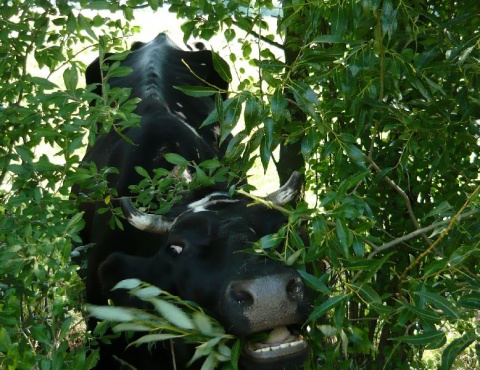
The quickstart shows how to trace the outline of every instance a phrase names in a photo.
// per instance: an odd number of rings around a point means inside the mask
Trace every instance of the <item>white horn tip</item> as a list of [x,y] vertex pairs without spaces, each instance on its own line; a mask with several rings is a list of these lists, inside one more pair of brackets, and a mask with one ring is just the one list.
[[157,233],[161,233],[168,232],[172,224],[172,223],[164,219],[162,216],[144,213],[140,211],[136,208],[128,197],[122,197],[120,200],[120,204],[123,212],[129,223],[134,227],[140,230],[145,231]]
[[287,182],[279,189],[266,197],[266,199],[272,202],[277,205],[283,206],[283,205],[287,204],[293,200],[301,190],[303,180],[302,176],[298,171],[294,171]]

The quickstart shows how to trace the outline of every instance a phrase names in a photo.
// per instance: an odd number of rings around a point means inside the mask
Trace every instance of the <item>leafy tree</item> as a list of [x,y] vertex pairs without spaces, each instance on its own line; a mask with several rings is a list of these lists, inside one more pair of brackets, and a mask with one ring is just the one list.
[[[478,98],[479,58],[478,4],[468,1],[461,4],[441,1],[414,2],[364,1],[285,2],[275,30],[270,34],[260,16],[260,10],[272,5],[267,2],[257,2],[246,15],[233,2],[226,2],[227,15],[219,20],[218,4],[199,2],[194,12],[201,15],[188,24],[186,32],[203,35],[203,25],[206,30],[237,26],[251,34],[264,45],[251,62],[260,69],[260,79],[242,85],[243,90],[231,99],[245,99],[245,134],[252,138],[245,145],[244,155],[252,155],[257,147],[264,165],[274,156],[272,151],[280,145],[279,171],[298,161],[298,151],[302,154],[306,169],[307,187],[314,195],[316,208],[309,216],[312,233],[309,246],[298,259],[315,271],[307,281],[321,293],[311,317],[312,336],[327,367],[350,368],[423,368],[422,354],[425,350],[442,348],[452,325],[458,337],[443,350],[441,368],[449,368],[457,355],[478,338],[478,326],[470,321],[478,308],[478,232],[478,198],[479,188],[478,163],[479,102]],[[284,58],[278,58],[269,48],[274,35],[281,36]],[[334,345],[322,345],[324,337],[335,337]]]
[[129,30],[128,23],[113,21],[108,23],[100,16],[87,18],[66,2],[17,1],[1,1],[0,30],[0,73],[1,77],[0,100],[0,124],[1,128],[0,165],[0,367],[4,369],[57,369],[66,368],[89,369],[95,360],[96,353],[90,353],[79,308],[83,299],[83,286],[71,261],[72,244],[80,241],[77,234],[83,223],[74,203],[68,200],[73,182],[93,179],[93,187],[103,188],[102,173],[84,172],[78,170],[79,150],[84,144],[84,138],[89,131],[95,133],[98,121],[113,122],[112,117],[119,113],[107,102],[102,110],[91,110],[87,102],[92,99],[91,88],[78,87],[85,66],[79,58],[86,47],[93,48],[120,45]]
[[[220,33],[230,45],[240,45],[242,53],[227,55],[234,68],[243,58],[256,70],[251,76],[238,69],[239,81],[224,104],[220,103],[213,115],[221,122],[224,135],[236,127],[239,132],[227,151],[227,160],[246,172],[258,156],[264,168],[273,161],[282,180],[294,169],[303,169],[307,203],[302,201],[290,213],[291,224],[279,234],[287,239],[286,249],[274,254],[267,238],[257,245],[271,256],[299,266],[306,281],[318,294],[309,323],[313,352],[306,368],[316,368],[318,362],[326,368],[402,369],[431,367],[422,355],[433,348],[441,353],[440,368],[447,370],[465,349],[479,340],[478,322],[473,319],[480,308],[479,238],[480,32],[480,6],[476,0],[457,2],[442,0],[406,1],[377,0],[285,1],[279,10],[272,1],[169,1],[170,10],[187,19],[182,27],[185,37],[198,36],[208,39]],[[135,7],[146,5],[139,1],[104,1],[58,2],[5,0],[0,3],[1,142],[0,149],[0,363],[6,369],[90,368],[97,354],[89,352],[78,311],[82,285],[69,258],[82,222],[69,195],[71,184],[88,181],[93,198],[104,200],[108,209],[115,189],[107,189],[104,169],[79,169],[79,150],[101,133],[137,122],[132,112],[135,103],[122,91],[106,91],[96,104],[89,104],[95,97],[91,87],[79,87],[85,65],[79,60],[84,48],[98,49],[103,57],[106,51],[124,49]],[[106,21],[102,16],[86,16],[80,8],[106,9],[123,12],[124,21]],[[294,223],[306,223],[310,239],[306,244],[295,233]],[[480,347],[473,347],[467,368],[478,366]],[[39,154],[44,146],[54,148],[54,155]],[[104,73],[106,81],[116,73],[127,73],[119,69]],[[278,23],[267,22],[267,12],[276,14]],[[164,3],[152,0],[148,4],[153,10]],[[244,127],[237,124],[243,111]],[[33,72],[33,63],[45,73]]]

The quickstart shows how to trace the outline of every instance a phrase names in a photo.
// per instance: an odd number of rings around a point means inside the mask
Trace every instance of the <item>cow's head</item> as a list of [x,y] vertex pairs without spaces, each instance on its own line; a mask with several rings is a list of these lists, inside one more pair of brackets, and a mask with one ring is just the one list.
[[[130,223],[135,227],[149,233],[167,234],[166,241],[155,256],[148,258],[134,257],[119,253],[112,254],[101,266],[100,275],[106,291],[119,281],[128,278],[139,278],[185,299],[195,301],[210,312],[224,327],[229,333],[246,338],[240,362],[243,369],[293,369],[302,364],[308,351],[306,343],[301,334],[301,328],[310,310],[306,288],[297,272],[292,268],[253,252],[251,246],[263,236],[276,232],[286,221],[286,217],[279,211],[257,203],[243,196],[230,197],[223,193],[213,193],[208,196],[188,205],[183,213],[173,220],[140,212],[126,198],[122,202],[123,210]],[[266,198],[277,205],[284,205],[294,199],[301,185],[300,174],[294,173],[287,184]],[[116,304],[131,304],[127,294],[116,291],[108,293]],[[262,332],[267,334],[261,342],[247,340],[251,335]]]

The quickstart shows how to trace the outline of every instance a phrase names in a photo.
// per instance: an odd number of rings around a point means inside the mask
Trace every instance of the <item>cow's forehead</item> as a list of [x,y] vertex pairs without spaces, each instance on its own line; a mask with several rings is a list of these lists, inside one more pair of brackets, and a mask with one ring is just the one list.
[[242,196],[232,197],[227,192],[214,192],[200,199],[191,202],[187,204],[183,212],[174,219],[173,224],[174,229],[182,228],[185,223],[190,223],[196,220],[200,223],[207,222],[211,224],[222,225],[222,228],[232,228],[232,230],[252,231],[261,237],[266,233],[274,232],[278,230],[270,229],[279,225],[279,221],[286,219],[284,215],[261,204],[256,204],[248,198]]
[[234,199],[229,196],[228,193],[222,192],[214,192],[198,200],[188,204],[187,208],[195,213],[207,210],[215,210],[215,206],[219,206],[238,203],[241,201],[238,199]]

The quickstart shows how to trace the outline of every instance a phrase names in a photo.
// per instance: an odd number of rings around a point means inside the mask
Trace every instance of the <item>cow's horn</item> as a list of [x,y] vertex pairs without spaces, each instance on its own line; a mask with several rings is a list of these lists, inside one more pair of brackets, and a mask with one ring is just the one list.
[[125,216],[131,225],[136,228],[140,230],[155,233],[166,233],[171,229],[172,223],[163,217],[159,215],[148,214],[140,211],[133,205],[130,199],[126,197],[122,197],[120,200],[120,204],[123,212]]
[[297,195],[300,191],[302,184],[302,177],[300,173],[294,171],[287,182],[278,190],[268,195],[265,199],[272,202],[276,205],[281,206],[285,205],[292,201]]

